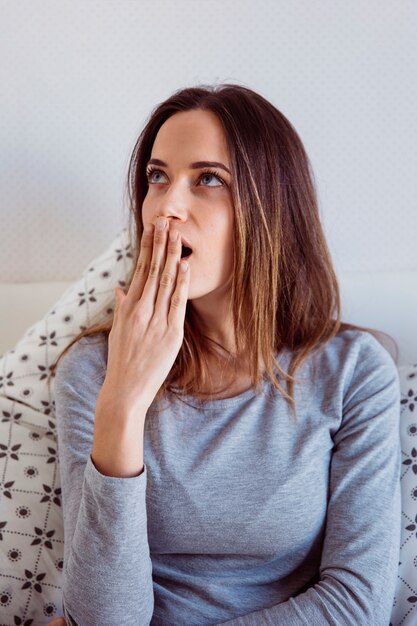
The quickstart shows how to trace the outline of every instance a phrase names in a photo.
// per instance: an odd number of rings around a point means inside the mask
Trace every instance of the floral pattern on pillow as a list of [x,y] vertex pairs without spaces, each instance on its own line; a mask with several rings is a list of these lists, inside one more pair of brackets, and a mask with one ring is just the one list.
[[43,318],[30,327],[14,347],[0,357],[0,464],[1,490],[0,513],[0,626],[40,626],[63,614],[61,590],[61,578],[63,569],[64,539],[58,453],[56,433],[55,406],[53,395],[54,381],[48,387],[47,381],[51,365],[58,355],[81,330],[103,319],[103,313],[111,313],[114,306],[114,287],[125,286],[127,277],[132,268],[134,257],[128,230],[124,228],[105,251],[88,264],[82,273],[81,278],[71,285]]

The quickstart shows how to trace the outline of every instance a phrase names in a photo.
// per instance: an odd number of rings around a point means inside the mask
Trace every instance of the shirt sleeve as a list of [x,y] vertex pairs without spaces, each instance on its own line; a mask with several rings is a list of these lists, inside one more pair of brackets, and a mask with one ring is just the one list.
[[138,477],[107,477],[98,471],[91,458],[96,400],[104,379],[103,365],[95,345],[77,342],[68,352],[58,366],[55,378],[55,403],[59,465],[61,481],[64,527],[64,563],[62,585],[63,609],[68,623],[80,626],[149,625],[154,609],[152,571],[147,532],[146,497],[147,467]]
[[349,626],[363,624],[371,626],[389,626],[393,606],[400,553],[401,521],[400,469],[401,465],[400,419],[400,385],[398,371],[391,357],[375,338],[369,335],[358,356],[350,383],[344,395],[342,424],[333,436],[333,447],[329,481],[329,493],[325,535],[319,572],[319,581],[304,592],[279,604],[223,622],[229,626]]

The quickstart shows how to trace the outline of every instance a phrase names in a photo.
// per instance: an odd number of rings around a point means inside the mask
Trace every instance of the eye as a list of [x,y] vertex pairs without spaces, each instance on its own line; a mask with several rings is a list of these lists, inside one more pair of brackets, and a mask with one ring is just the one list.
[[[202,178],[207,179],[207,177],[211,178],[215,178],[220,182],[220,186],[219,184],[212,185],[208,184],[208,185],[204,184],[203,186],[208,187],[218,187],[226,185],[224,180],[217,171],[205,170],[207,171],[202,172],[198,180],[204,179]],[[146,170],[147,180],[152,184],[158,183],[158,180],[154,181],[154,173],[165,175],[163,171],[151,167]]]
[[154,173],[161,173],[161,171],[154,168],[149,168],[146,172],[147,178],[152,182],[153,182],[152,179]]
[[[220,187],[222,184],[223,186],[224,182],[223,179],[215,172],[214,172],[207,171],[202,173],[201,178],[208,178],[206,177],[213,178],[217,178],[221,183]],[[214,186],[212,185],[202,185],[205,186]],[[219,186],[220,185],[213,185],[215,186]]]

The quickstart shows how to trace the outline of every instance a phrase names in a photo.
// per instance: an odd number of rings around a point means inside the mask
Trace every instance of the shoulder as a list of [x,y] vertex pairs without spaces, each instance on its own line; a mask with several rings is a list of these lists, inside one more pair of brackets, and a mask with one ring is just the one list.
[[83,337],[73,344],[62,357],[58,364],[53,382],[53,395],[59,444],[63,443],[62,449],[66,448],[68,454],[78,455],[74,448],[85,446],[91,449],[91,442],[93,437],[96,402],[105,378],[106,370],[103,354],[106,336],[100,337],[96,336]]
[[343,359],[344,374],[344,382],[343,386],[345,407],[348,402],[356,400],[360,397],[367,398],[378,395],[389,397],[399,402],[400,388],[398,368],[388,349],[372,334],[366,331],[354,330],[343,330],[335,340],[335,349],[339,355],[339,359]]
[[102,332],[98,334],[81,337],[76,343],[71,346],[62,358],[58,365],[55,376],[55,386],[63,380],[89,380],[104,379],[107,365],[107,358],[108,342],[106,333]]
[[396,364],[387,347],[374,335],[369,332],[360,330],[343,330],[333,339],[333,350],[348,361],[355,369],[366,369],[378,367],[386,368],[392,372],[397,370]]
[[356,394],[371,395],[384,388],[390,388],[392,393],[398,394],[399,380],[399,373],[393,358],[387,348],[372,334],[366,331],[353,329],[347,329],[341,331],[326,344],[314,352],[308,360],[308,377],[312,384],[312,391],[320,397],[326,398],[326,402],[332,405],[336,404],[339,409],[345,405],[349,398]]
[[332,369],[336,368],[340,372],[342,369],[348,375],[358,368],[371,368],[377,366],[385,367],[392,371],[397,369],[393,358],[387,348],[372,334],[366,331],[346,329],[339,332],[319,353],[322,357],[325,365]]

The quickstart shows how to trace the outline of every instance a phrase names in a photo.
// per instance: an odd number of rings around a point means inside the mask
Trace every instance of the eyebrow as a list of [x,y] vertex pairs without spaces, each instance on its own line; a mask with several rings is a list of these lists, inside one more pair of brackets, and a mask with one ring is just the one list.
[[[223,164],[219,162],[215,161],[199,161],[190,164],[190,169],[201,169],[205,167],[217,167],[222,169],[231,174],[230,170]],[[159,159],[153,158],[148,161],[147,166],[152,164],[161,166],[168,167],[167,163]]]

